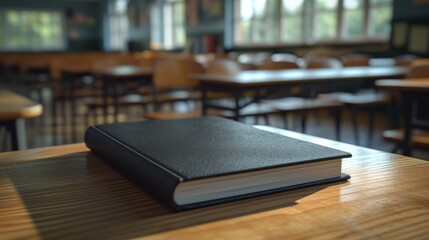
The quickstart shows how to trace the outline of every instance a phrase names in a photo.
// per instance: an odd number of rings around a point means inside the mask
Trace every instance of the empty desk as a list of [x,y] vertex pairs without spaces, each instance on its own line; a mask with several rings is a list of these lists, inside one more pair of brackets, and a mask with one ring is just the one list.
[[0,90],[0,126],[4,126],[11,133],[12,145],[12,150],[25,149],[26,147],[26,139],[24,119],[38,117],[43,113],[43,109],[42,105],[34,101],[23,96],[17,94],[8,90]]

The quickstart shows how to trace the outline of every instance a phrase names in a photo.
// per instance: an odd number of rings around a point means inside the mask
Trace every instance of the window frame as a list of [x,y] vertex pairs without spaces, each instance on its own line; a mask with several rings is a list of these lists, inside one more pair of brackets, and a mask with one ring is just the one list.
[[[46,52],[63,51],[68,48],[67,28],[65,12],[63,10],[47,8],[41,8],[33,7],[35,8],[13,7],[5,7],[0,9],[0,13],[2,11],[6,13],[7,11],[28,12],[49,12],[59,14],[60,20],[60,36],[61,42],[60,47],[50,47],[46,48],[38,47],[34,48],[29,46],[25,47],[14,48],[4,47],[0,46],[0,52],[42,52],[40,51]],[[4,18],[0,18],[0,28],[1,26],[6,33],[5,29],[9,30],[10,28],[5,26],[6,22]],[[26,35],[27,37],[29,33],[27,31]]]
[[[234,6],[233,15],[232,19],[233,23],[230,29],[232,38],[231,42],[233,48],[264,48],[276,46],[292,47],[303,46],[326,45],[344,45],[367,44],[379,44],[388,43],[389,41],[390,33],[385,37],[376,37],[370,36],[369,30],[370,28],[370,20],[371,0],[364,0],[362,9],[363,11],[363,33],[361,38],[348,38],[344,37],[344,32],[343,28],[344,22],[344,0],[338,0],[338,4],[336,8],[336,17],[337,21],[336,32],[336,37],[331,39],[315,39],[314,36],[315,31],[314,14],[316,10],[315,1],[311,0],[304,0],[303,6],[303,10],[301,14],[302,19],[303,37],[301,41],[284,41],[281,36],[282,32],[282,24],[279,24],[279,34],[278,39],[269,41],[272,43],[256,44],[251,42],[245,43],[236,42],[236,29],[239,24],[239,20],[241,20],[241,16],[236,13],[240,13],[240,9],[236,9],[243,0],[235,0],[232,5]],[[389,3],[377,5],[389,6],[393,14],[393,0]],[[277,20],[282,21],[285,15],[281,9]],[[279,7],[282,7],[282,0],[278,0]],[[308,15],[314,15],[309,18]]]
[[[151,14],[153,14],[152,11],[157,11],[158,22],[155,25],[152,21],[152,15],[151,18],[151,31],[150,48],[153,50],[167,50],[171,51],[184,48],[186,45],[186,0],[169,0],[171,1],[154,2],[151,6]],[[183,12],[182,21],[177,21],[176,13],[175,9],[177,8],[179,4],[183,4]],[[180,43],[177,36],[178,36],[177,31],[180,31],[179,28],[182,28],[185,38],[183,44]],[[167,23],[166,22],[166,18],[164,17],[166,13],[166,7],[168,7],[171,12],[170,16],[172,21]],[[172,35],[171,43],[166,44],[166,35]],[[170,27],[172,31],[166,34],[166,27],[168,23]],[[151,34],[156,32],[156,39],[154,40]],[[159,27],[161,29],[155,29],[155,27]]]

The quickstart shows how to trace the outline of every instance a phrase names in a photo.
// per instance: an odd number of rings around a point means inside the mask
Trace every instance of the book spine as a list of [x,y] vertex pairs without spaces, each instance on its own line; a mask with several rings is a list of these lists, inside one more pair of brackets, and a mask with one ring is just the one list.
[[180,183],[182,179],[156,164],[153,159],[149,159],[145,156],[130,148],[125,144],[120,142],[101,130],[95,127],[89,127],[85,133],[85,140],[86,146],[90,149],[99,157],[120,172],[127,178],[131,180],[148,192],[154,197],[174,210],[179,209],[173,198],[174,191],[178,183]]

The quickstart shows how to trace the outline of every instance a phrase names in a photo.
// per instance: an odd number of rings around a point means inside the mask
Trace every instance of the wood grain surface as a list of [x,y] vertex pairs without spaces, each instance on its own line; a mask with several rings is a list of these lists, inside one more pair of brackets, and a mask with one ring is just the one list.
[[14,120],[20,118],[31,118],[40,116],[43,112],[43,108],[42,105],[32,100],[20,95],[8,90],[4,90],[0,89],[0,121],[5,121]]
[[84,144],[78,144],[4,153],[0,153],[0,239],[121,239],[136,238],[159,239],[326,239],[340,238],[379,239],[429,239],[429,162],[341,143],[282,130],[281,133],[323,145],[351,152],[354,157],[343,160],[343,172],[350,174],[352,178],[346,182],[316,186],[258,197],[184,212],[172,212],[156,201],[142,189],[130,182],[101,160],[88,151]]

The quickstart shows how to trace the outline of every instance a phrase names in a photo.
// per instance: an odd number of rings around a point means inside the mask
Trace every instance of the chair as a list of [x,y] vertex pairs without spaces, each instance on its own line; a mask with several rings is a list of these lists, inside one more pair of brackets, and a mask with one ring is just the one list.
[[[124,66],[135,66],[137,67],[142,66],[148,68],[152,67],[152,62],[147,60],[146,58],[138,58],[138,56],[129,54],[115,54],[99,59],[92,64],[91,70],[98,82],[98,87],[102,88],[102,77],[100,73],[104,70]],[[150,103],[151,93],[152,95],[152,89],[146,85],[142,87],[140,81],[133,81],[131,82],[127,81],[126,84],[121,84],[121,88],[117,102],[117,107],[143,106],[143,112],[146,112],[146,105]],[[89,125],[89,118],[92,112],[94,121],[96,123],[96,111],[101,108],[106,109],[111,106],[114,106],[114,102],[111,98],[106,103],[103,98],[99,97],[90,99],[87,103],[86,123]],[[117,118],[116,114],[114,117]]]
[[[375,111],[377,107],[382,106],[387,106],[391,101],[391,96],[387,94],[369,89],[361,89],[356,85],[351,85],[352,89],[345,89],[353,92],[336,92],[325,94],[319,95],[319,98],[323,99],[327,99],[336,100],[342,103],[350,109],[354,135],[356,144],[359,144],[359,140],[358,121],[357,123],[358,118],[357,111],[362,110],[368,111],[368,146],[371,146],[374,129],[374,125]],[[370,57],[366,55],[360,54],[352,54],[342,57],[342,59],[344,66],[349,67],[369,66]]]
[[404,54],[406,55],[401,55],[394,58],[395,62],[395,66],[402,66],[406,67],[411,65],[411,63],[415,61],[418,57],[416,55],[408,54]]
[[258,66],[257,67],[258,70],[279,70],[294,69],[298,69],[300,68],[297,63],[293,61],[288,61],[284,60],[282,61],[265,61],[263,62]]
[[[207,74],[224,76],[233,75],[239,74],[242,69],[243,71],[242,65],[236,61],[229,59],[218,59],[208,64],[206,71]],[[258,117],[263,117],[267,123],[268,119],[267,115],[278,111],[274,109],[257,103],[253,103],[240,110],[240,116],[244,118],[245,117],[255,117],[257,123]],[[209,101],[215,101],[216,105],[220,105],[231,108],[236,105],[232,99],[233,95],[226,93],[209,92],[207,98],[208,97]],[[231,118],[235,117],[233,113],[225,110],[226,111],[209,111],[209,114],[214,115],[220,115],[224,117]],[[244,97],[248,100],[255,98],[255,91],[248,91],[243,93]]]
[[342,64],[338,59],[329,57],[323,57],[317,56],[315,57],[307,58],[304,64],[305,64],[304,68],[308,69],[312,69],[331,68],[341,68],[342,66]]
[[[155,91],[154,99],[153,100],[154,104],[164,103],[168,102],[173,103],[179,101],[195,101],[200,99],[199,93],[195,91],[198,84],[198,82],[189,78],[189,74],[201,74],[205,71],[202,65],[193,60],[187,59],[161,59],[155,63],[153,75],[153,84]],[[145,113],[145,118],[153,120],[166,119],[173,119],[200,116],[202,112],[198,110],[185,112],[165,111],[160,111],[159,107],[156,107],[154,112]]]
[[295,62],[299,59],[298,58],[296,55],[287,53],[276,53],[271,56],[271,61],[278,62],[286,61]]
[[233,75],[237,74],[242,70],[242,66],[236,61],[229,59],[218,59],[214,61],[209,63],[208,64],[205,72],[209,74],[224,75]]
[[[429,78],[429,62],[425,64],[423,61],[420,61],[416,63],[411,63],[411,66],[417,65],[413,67],[412,66],[406,78],[408,79]],[[383,139],[388,142],[394,143],[396,146],[392,149],[392,153],[398,151],[403,143],[403,129],[396,129],[394,130],[387,130],[383,132]],[[429,149],[429,133],[427,130],[419,129],[414,129],[412,133],[412,145],[415,147]],[[422,111],[421,106],[416,106],[417,111]],[[417,118],[420,116],[414,116]],[[424,106],[427,107],[427,105]]]
[[[91,66],[96,57],[92,55],[81,53],[82,54],[65,55],[55,58],[50,65],[52,80],[60,83],[52,86],[53,98],[52,103],[53,132],[55,144],[57,141],[57,127],[59,126],[57,108],[60,106],[62,120],[64,132],[69,120],[70,122],[73,143],[77,140],[76,136],[78,115],[78,102],[81,100],[94,97],[98,97],[102,95],[101,90],[94,87],[95,82],[92,75]],[[70,119],[67,115],[67,110],[70,110]],[[71,104],[68,107],[67,104]]]
[[[339,139],[339,117],[340,109],[342,105],[340,103],[333,101],[318,101],[310,98],[292,97],[302,93],[301,88],[291,88],[286,92],[282,91],[280,96],[277,94],[278,99],[266,100],[261,101],[261,104],[264,104],[277,110],[282,115],[284,122],[284,127],[288,129],[287,120],[287,115],[290,113],[301,113],[301,128],[304,133],[306,131],[307,115],[309,111],[318,110],[334,110],[336,119],[337,139]],[[301,68],[295,62],[285,61],[281,61],[275,62],[271,61],[267,61],[259,66],[259,70],[275,70],[296,69]],[[335,60],[331,61],[312,61],[310,67],[315,67],[316,64],[325,66],[329,66],[330,62],[334,64]]]
[[259,52],[257,53],[243,53],[239,55],[237,59],[238,61],[241,65],[244,71],[245,70],[252,70],[254,69],[263,62],[269,60],[271,57],[271,53],[265,52]]
[[350,67],[369,66],[370,58],[368,55],[364,54],[350,54],[342,57],[341,60],[344,67]]

